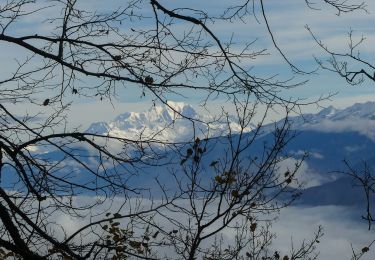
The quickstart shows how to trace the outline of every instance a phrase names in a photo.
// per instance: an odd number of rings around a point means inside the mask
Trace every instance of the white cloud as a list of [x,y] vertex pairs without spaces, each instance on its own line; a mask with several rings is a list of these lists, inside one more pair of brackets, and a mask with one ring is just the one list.
[[[307,188],[317,186],[327,182],[332,181],[333,176],[320,174],[320,173],[311,169],[306,161],[303,161],[297,171],[295,176],[296,180],[295,180],[289,185],[296,188],[302,184],[304,188]],[[278,172],[283,179],[285,171],[293,171],[298,160],[293,158],[288,158],[278,163]],[[321,154],[315,153],[319,156]]]
[[[309,151],[308,153],[307,151],[308,156],[312,157],[316,159],[323,159],[324,157],[323,155],[317,152],[313,152]],[[291,153],[295,155],[302,156],[306,154],[306,151],[300,150],[296,151],[291,151]]]
[[350,153],[354,153],[359,151],[365,148],[365,146],[354,145],[352,146],[345,146],[344,149]]
[[[272,225],[271,229],[277,236],[271,245],[271,249],[280,251],[282,254],[286,254],[290,251],[292,239],[295,247],[297,247],[301,244],[303,240],[309,240],[317,230],[319,226],[323,227],[324,235],[320,240],[317,249],[320,253],[318,259],[327,260],[339,260],[351,258],[351,245],[354,249],[359,250],[370,243],[374,239],[375,231],[368,231],[365,222],[361,221],[359,209],[355,208],[338,206],[298,207],[293,206],[282,210],[278,220]],[[77,228],[88,222],[84,219],[75,219],[65,215],[59,215],[56,221],[63,226],[69,235]],[[186,217],[177,212],[170,212],[166,215],[180,222],[179,223],[188,223]],[[100,211],[102,215],[107,212],[116,212],[108,210],[110,202],[101,205],[91,212],[93,216]],[[234,241],[234,232],[225,229],[222,233],[225,243],[230,243]],[[158,217],[153,221],[159,221],[165,230],[173,230],[173,223]],[[111,202],[112,209],[120,208],[123,203],[123,199],[118,197]],[[93,198],[81,196],[77,197],[75,201],[81,204],[91,203]],[[366,260],[374,259],[375,255],[375,249],[371,248],[369,252],[361,259]],[[186,201],[176,201],[177,204],[188,210],[190,204]],[[162,249],[157,253],[162,254],[166,253],[170,256],[174,254],[170,249]],[[143,200],[142,205],[146,208],[151,205],[149,200]],[[209,245],[210,241],[206,241],[204,244]],[[123,207],[123,212],[125,212],[127,207]],[[154,201],[155,206],[159,201]],[[126,224],[123,220],[121,224]],[[89,239],[88,235],[85,239]]]
[[352,131],[357,132],[375,141],[375,122],[371,120],[365,119],[358,119],[352,118],[347,120],[335,121],[325,120],[317,124],[307,126],[309,129],[322,132],[338,133],[345,132],[350,132]]
[[[324,229],[324,234],[318,247],[320,254],[318,259],[327,260],[331,260],[351,259],[351,244],[357,251],[370,243],[374,239],[375,231],[368,231],[366,224],[360,220],[360,213],[358,209],[345,207],[333,206],[321,206],[319,207],[290,207],[281,212],[279,220],[273,226],[273,230],[279,235],[274,243],[274,248],[288,248],[292,236],[296,245],[300,244],[302,240],[311,237],[320,224]],[[370,252],[360,259],[366,260],[375,259],[375,249],[371,247]]]

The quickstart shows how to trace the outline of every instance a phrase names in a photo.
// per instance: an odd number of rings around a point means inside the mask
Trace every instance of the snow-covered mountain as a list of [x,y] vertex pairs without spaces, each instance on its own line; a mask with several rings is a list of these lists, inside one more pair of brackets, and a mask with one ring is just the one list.
[[[105,122],[99,122],[91,124],[85,132],[108,135],[132,139],[144,138],[145,139],[150,138],[158,140],[175,141],[188,141],[195,136],[204,137],[208,132],[211,137],[224,135],[229,129],[227,120],[219,119],[208,116],[200,115],[189,105],[185,103],[168,101],[166,105],[156,105],[144,112],[126,112],[116,117],[113,121]],[[240,131],[240,127],[235,121],[233,117],[230,117],[229,125],[233,133]],[[248,128],[247,132],[252,129]],[[207,124],[201,122],[209,122]]]
[[309,128],[314,125],[319,124],[326,121],[330,121],[334,122],[351,120],[350,121],[362,120],[366,120],[375,121],[375,102],[368,102],[364,103],[356,103],[353,105],[343,109],[338,109],[332,106],[327,107],[321,110],[317,113],[305,114],[290,118],[291,122],[296,126],[307,128]]
[[[298,134],[287,145],[282,156],[287,155],[291,157],[281,167],[287,169],[294,166],[296,161],[307,151],[310,155],[302,164],[300,172],[300,180],[306,184],[302,197],[299,203],[309,205],[350,205],[354,205],[363,202],[360,189],[353,187],[353,180],[337,172],[347,170],[342,160],[346,159],[355,168],[360,169],[365,161],[375,170],[375,102],[368,102],[341,109],[328,107],[315,114],[307,114],[290,118],[294,129]],[[201,116],[189,105],[182,103],[169,102],[167,106],[155,106],[144,112],[138,113],[128,112],[118,116],[112,121],[93,123],[87,131],[92,133],[116,135],[127,138],[151,137],[158,139],[173,141],[181,140],[188,141],[193,135],[193,123],[184,117],[207,120],[211,118]],[[161,149],[162,155],[168,163],[155,171],[155,166],[142,166],[142,174],[131,178],[129,184],[135,187],[154,187],[156,178],[173,192],[176,187],[174,180],[167,174],[172,168],[177,174],[181,169],[181,155],[174,150]],[[226,152],[229,146],[228,138],[219,138],[207,142],[207,151],[201,161],[208,173],[204,176],[208,182],[213,175],[210,175],[210,163],[231,155]],[[265,125],[265,130],[243,154],[244,162],[248,158],[258,157],[264,153],[265,144],[272,144],[274,136],[271,131],[275,129],[275,124]],[[219,136],[225,134],[228,129],[228,124],[224,121],[214,121],[209,126],[211,130],[211,136]],[[59,150],[40,153],[37,149],[34,153],[39,153],[42,158],[47,158],[59,161],[64,156]],[[84,147],[74,150],[85,160],[98,158]],[[197,133],[206,131],[208,126],[201,123],[195,123],[195,129]],[[244,140],[250,139],[253,133],[248,128],[249,132],[243,135]],[[230,123],[231,129],[239,129],[233,118]],[[79,168],[71,168],[72,172],[76,171],[78,176],[87,176],[79,173]],[[186,149],[191,144],[187,144],[180,149],[183,155]],[[237,141],[239,136],[234,133],[231,141]]]
[[332,106],[326,108],[315,114],[307,114],[291,118],[290,120],[293,124],[293,128],[297,130],[312,130],[320,132],[334,133],[351,132],[357,132],[375,141],[375,102],[367,102],[365,103],[357,103],[344,109],[337,109]]
[[324,109],[317,114],[318,117],[332,120],[333,121],[347,120],[349,119],[353,120],[358,119],[362,119],[371,120],[375,121],[375,102],[368,102],[364,103],[357,103],[351,106],[344,109],[338,110],[340,109],[336,109],[332,106],[330,106]]

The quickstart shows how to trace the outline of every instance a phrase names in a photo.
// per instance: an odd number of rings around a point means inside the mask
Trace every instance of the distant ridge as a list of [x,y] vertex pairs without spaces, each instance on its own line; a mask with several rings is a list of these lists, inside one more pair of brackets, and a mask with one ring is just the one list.
[[365,136],[375,141],[375,102],[368,102],[364,103],[356,103],[353,105],[343,109],[338,109],[331,106],[323,109],[319,112],[315,114],[305,114],[289,118],[293,129],[298,130],[311,130],[321,132],[333,133],[356,132]]

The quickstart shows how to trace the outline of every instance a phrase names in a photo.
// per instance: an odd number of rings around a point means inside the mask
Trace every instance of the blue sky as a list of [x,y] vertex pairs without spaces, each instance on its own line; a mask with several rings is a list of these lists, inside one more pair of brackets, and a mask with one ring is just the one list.
[[[312,10],[307,7],[304,1],[290,0],[281,1],[275,0],[265,1],[265,7],[270,25],[279,46],[291,62],[300,69],[306,71],[313,71],[317,66],[313,58],[314,56],[324,58],[325,54],[317,45],[305,28],[306,23],[316,35],[333,50],[346,52],[348,41],[347,34],[352,28],[355,37],[365,36],[367,40],[363,44],[360,49],[363,57],[368,58],[372,63],[375,50],[375,30],[372,25],[375,21],[375,4],[372,0],[367,2],[367,13],[361,11],[337,16],[336,11],[320,1],[316,1],[318,10]],[[269,55],[259,57],[254,60],[243,60],[244,66],[252,67],[255,74],[262,76],[278,75],[279,79],[288,79],[294,76],[294,82],[309,80],[305,85],[282,93],[284,97],[292,96],[313,99],[328,93],[339,93],[329,102],[339,107],[350,105],[357,101],[375,100],[374,94],[375,84],[369,81],[359,86],[349,86],[343,79],[332,73],[320,70],[310,75],[294,75],[288,66],[273,46],[260,13],[259,5],[255,5],[256,20],[252,15],[245,17],[244,22],[237,21],[232,23],[218,22],[208,25],[224,42],[232,37],[238,49],[249,41],[255,40],[254,50],[266,49]],[[100,101],[94,98],[74,97],[69,97],[65,99],[73,102],[69,116],[73,125],[77,123],[86,126],[91,121],[99,121],[111,119],[117,115],[126,111],[137,111],[142,110],[151,105],[152,94],[141,100],[141,91],[136,87],[130,87],[123,89],[118,89],[116,97],[111,100]],[[54,33],[50,24],[42,21],[56,9],[48,9],[42,14],[22,20],[12,30],[13,35],[20,35],[31,30],[46,34]],[[166,7],[171,8],[180,6],[204,10],[213,15],[219,14],[228,3],[242,3],[238,0],[234,1],[175,1],[170,0],[162,2]],[[1,52],[0,59],[3,64],[0,77],[15,70],[16,58],[20,60],[31,53],[5,43],[0,43]],[[79,3],[90,8],[96,7],[109,10],[122,3],[122,1],[113,1],[109,4],[102,1],[90,1],[86,0]],[[198,105],[202,99],[202,93],[189,91],[185,93],[188,98],[169,96],[172,99]],[[26,111],[35,111],[30,104],[22,104],[17,107],[20,115]],[[210,104],[213,108],[221,105],[223,100],[213,100]],[[145,9],[140,10],[146,14],[151,12],[150,6],[145,1]],[[316,111],[317,106],[305,108],[307,112]],[[139,26],[153,26],[143,21]],[[322,103],[323,107],[329,103]]]

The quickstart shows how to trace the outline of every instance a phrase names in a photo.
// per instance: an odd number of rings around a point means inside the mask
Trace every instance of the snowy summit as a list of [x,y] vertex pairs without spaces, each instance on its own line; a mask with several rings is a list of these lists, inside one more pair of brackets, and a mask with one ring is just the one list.
[[[153,106],[146,111],[142,112],[126,112],[116,117],[113,121],[105,122],[97,122],[90,125],[86,132],[105,135],[110,135],[119,137],[132,139],[145,138],[149,138],[166,141],[188,141],[195,136],[204,137],[208,130],[209,137],[220,136],[228,132],[228,122],[222,119],[217,120],[217,118],[199,115],[191,105],[181,102],[168,101],[167,104],[157,105]],[[229,124],[232,132],[236,132],[240,131],[240,127],[235,121],[230,121]],[[207,124],[201,123],[200,120],[207,122],[213,122]],[[250,132],[250,128],[245,130]]]

